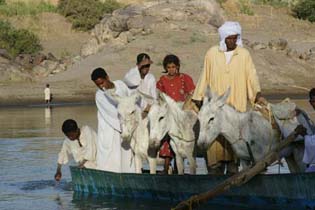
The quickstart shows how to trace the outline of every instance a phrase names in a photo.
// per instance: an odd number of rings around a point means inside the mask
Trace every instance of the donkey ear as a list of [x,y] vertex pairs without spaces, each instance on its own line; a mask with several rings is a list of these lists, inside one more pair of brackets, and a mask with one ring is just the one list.
[[137,92],[136,92],[130,96],[132,100],[131,99],[132,102],[130,103],[135,104],[140,104],[141,100],[141,95]]
[[165,98],[163,96],[163,92],[162,92],[157,89],[156,92],[157,90],[156,94],[157,92],[157,103],[160,105],[164,105],[162,104],[166,103]]
[[224,103],[225,105],[228,98],[229,97],[231,92],[231,88],[229,87],[225,93],[223,95],[219,96],[217,100],[219,104],[220,107],[224,105]]
[[212,94],[210,86],[208,85],[205,92],[204,103],[210,102],[211,98],[212,98]]
[[122,98],[114,93],[114,92],[109,91],[105,91],[104,94],[107,99],[113,104],[116,106],[122,101]]
[[163,99],[171,109],[171,110],[173,109],[177,110],[175,109],[180,109],[178,106],[178,105],[172,98],[167,95],[163,93],[162,92],[161,96]]
[[183,116],[184,112],[182,109],[182,104],[178,103],[170,97],[167,95],[163,93],[162,92],[162,97],[163,97],[165,101],[168,106],[170,113],[174,118],[176,121],[180,121],[182,118],[182,114]]
[[151,96],[137,89],[137,91],[136,91],[138,95],[139,95],[146,99],[150,100],[154,100],[155,99]]

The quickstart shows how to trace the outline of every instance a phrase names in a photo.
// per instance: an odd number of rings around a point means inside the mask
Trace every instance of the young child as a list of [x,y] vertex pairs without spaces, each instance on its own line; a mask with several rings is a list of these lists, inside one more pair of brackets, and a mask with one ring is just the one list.
[[92,168],[92,169],[96,168],[96,142],[97,136],[94,130],[88,126],[82,126],[80,130],[75,120],[69,119],[64,122],[62,126],[62,130],[66,137],[64,141],[60,152],[58,156],[58,163],[57,170],[55,176],[55,180],[58,181],[60,180],[62,176],[61,169],[62,165],[67,164],[69,160],[69,156],[71,153],[74,159],[78,164],[80,168]]
[[[163,66],[165,71],[163,72],[168,74],[161,76],[156,86],[162,92],[166,94],[176,101],[179,102],[184,102],[188,96],[192,95],[195,88],[192,78],[188,75],[180,72],[180,60],[176,55],[170,54],[165,57],[163,62]],[[159,156],[165,159],[164,173],[167,173],[170,163],[171,159],[175,156],[171,148],[169,143],[171,138],[167,135],[167,137],[163,141],[160,151]]]
[[48,84],[46,84],[46,86],[44,90],[45,100],[45,102],[48,106],[51,102],[51,96],[50,85]]

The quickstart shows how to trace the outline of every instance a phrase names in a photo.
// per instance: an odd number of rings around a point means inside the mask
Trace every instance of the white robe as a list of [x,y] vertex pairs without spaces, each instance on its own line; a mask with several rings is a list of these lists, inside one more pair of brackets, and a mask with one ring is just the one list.
[[[155,78],[153,74],[149,73],[142,79],[141,78],[140,71],[139,73],[138,67],[133,67],[135,68],[130,69],[125,76],[123,81],[124,81],[129,88],[136,87],[138,87],[136,89],[150,96],[154,99],[158,98],[157,97],[156,86],[156,82]],[[143,100],[140,102],[140,106],[142,110],[147,106],[148,102]]]
[[[117,105],[113,99],[108,95],[107,91],[97,90],[96,95],[96,103],[98,110],[98,128],[97,151],[97,169],[101,170],[114,172],[121,173],[134,173],[135,171],[134,159],[132,157],[132,153],[129,145],[122,147],[121,143],[122,141],[120,135],[121,130],[120,121],[118,117]],[[110,91],[114,91],[115,94],[121,97],[129,96],[130,92],[128,88],[123,82],[118,80],[119,81],[114,81],[115,86],[115,90],[107,90]]]
[[315,135],[307,135],[304,137],[305,141],[305,148],[304,153],[303,162],[307,164],[315,164]]
[[45,100],[50,100],[51,95],[50,92],[50,88],[46,87],[44,90],[45,98]]
[[96,143],[97,137],[96,133],[93,129],[88,126],[82,126],[80,130],[80,137],[79,137],[82,147],[80,147],[78,140],[71,141],[66,137],[63,143],[62,148],[58,156],[58,163],[64,165],[68,163],[69,159],[69,155],[72,154],[74,160],[78,163],[82,162],[83,160],[87,160],[87,162],[83,165],[87,168],[90,168],[95,169],[96,167]]

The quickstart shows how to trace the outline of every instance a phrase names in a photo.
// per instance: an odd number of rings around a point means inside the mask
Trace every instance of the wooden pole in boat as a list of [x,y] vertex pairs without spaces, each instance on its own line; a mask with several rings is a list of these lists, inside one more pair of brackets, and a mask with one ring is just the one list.
[[210,199],[223,193],[228,190],[232,187],[236,186],[240,186],[248,181],[258,174],[266,169],[266,167],[278,160],[278,152],[287,146],[295,140],[298,135],[302,132],[306,133],[306,129],[300,126],[298,126],[287,138],[281,141],[277,147],[266,155],[251,168],[246,169],[230,177],[217,186],[211,190],[191,197],[187,200],[180,203],[174,208],[171,210],[191,210],[199,205],[199,204],[207,202]]

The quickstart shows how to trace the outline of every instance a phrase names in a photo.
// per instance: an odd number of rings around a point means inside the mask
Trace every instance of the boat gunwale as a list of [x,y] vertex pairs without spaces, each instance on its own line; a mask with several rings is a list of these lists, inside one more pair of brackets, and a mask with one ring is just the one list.
[[[122,173],[107,171],[100,170],[96,169],[84,168],[83,169],[76,166],[69,166],[71,172],[71,169],[84,171],[85,170],[94,171],[98,173],[103,173],[113,175],[130,176],[128,175],[147,176],[159,176],[164,177],[168,176],[173,177],[184,177],[182,176],[189,177],[228,177],[232,175],[227,175],[207,174],[182,174],[184,175],[174,174],[169,175],[167,174],[162,174],[138,173]],[[284,176],[301,175],[305,175],[310,176],[314,175],[315,177],[315,172],[301,172],[297,173],[283,173],[263,174],[259,174],[255,176],[265,177],[264,176],[268,177],[273,176]]]

